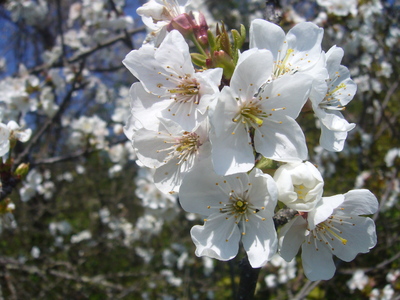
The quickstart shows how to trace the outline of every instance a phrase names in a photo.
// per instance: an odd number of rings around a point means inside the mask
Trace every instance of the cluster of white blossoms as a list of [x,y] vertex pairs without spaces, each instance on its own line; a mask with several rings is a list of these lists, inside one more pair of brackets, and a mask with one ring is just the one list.
[[[167,33],[127,55],[123,63],[138,80],[131,88],[131,114],[124,130],[130,140],[141,164],[154,170],[154,184],[164,193],[178,193],[180,203],[185,211],[205,216],[204,225],[195,225],[190,232],[196,248],[196,255],[210,257],[225,261],[236,257],[241,241],[253,268],[263,267],[277,252],[289,263],[301,247],[304,272],[310,280],[329,279],[334,275],[335,267],[332,254],[345,261],[352,261],[358,253],[365,253],[377,244],[374,221],[366,216],[375,213],[379,207],[376,197],[367,190],[352,190],[347,193],[323,198],[324,181],[318,169],[309,161],[305,135],[296,120],[302,110],[312,109],[319,120],[321,131],[320,146],[331,151],[342,151],[348,132],[356,126],[347,122],[341,112],[356,94],[356,84],[351,80],[349,70],[341,64],[343,50],[335,45],[325,53],[321,48],[323,29],[312,23],[306,22],[296,25],[286,34],[279,26],[261,19],[253,20],[250,26],[249,49],[244,51],[239,50],[246,31],[232,31],[234,42],[227,46],[227,31],[218,27],[216,37],[210,32],[203,17],[184,12],[188,1],[150,1],[137,11],[144,16],[147,25],[150,18],[157,35],[162,29]],[[279,201],[299,213],[277,233],[273,219]],[[274,176],[264,173],[258,162],[275,163],[280,165]],[[199,52],[191,55],[188,39],[192,41]]]

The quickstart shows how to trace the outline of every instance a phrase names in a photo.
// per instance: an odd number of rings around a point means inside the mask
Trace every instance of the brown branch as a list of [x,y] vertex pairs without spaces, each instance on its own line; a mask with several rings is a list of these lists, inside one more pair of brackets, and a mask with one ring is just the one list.
[[295,210],[288,208],[287,208],[279,210],[274,216],[273,219],[275,226],[276,227],[281,226],[287,223],[292,219],[293,219],[298,212]]
[[40,276],[41,278],[45,278],[48,274],[62,279],[95,285],[115,290],[121,292],[127,290],[124,286],[110,282],[106,280],[104,275],[98,275],[93,277],[83,276],[77,275],[55,270],[48,269],[42,270],[35,266],[29,266],[21,263],[17,260],[10,258],[0,257],[0,263],[5,269],[8,273],[8,270],[14,270],[26,272],[26,273]]
[[[122,41],[126,39],[126,33],[124,33],[116,36],[102,43],[100,43],[94,47],[90,49],[83,52],[77,54],[73,56],[66,61],[67,64],[71,64],[76,62],[81,61],[87,57],[88,56],[98,51],[99,50],[112,45],[120,41]],[[45,70],[46,69],[53,67],[59,67],[61,66],[56,63],[52,64],[54,65],[49,65],[45,64],[38,66],[29,70],[30,73],[39,73]],[[126,31],[128,35],[132,35],[136,34],[140,32],[144,32],[146,29],[143,25],[142,27]]]
[[258,278],[261,268],[253,268],[250,264],[248,260],[247,256],[245,256],[240,263],[241,272],[240,273],[240,282],[239,286],[237,299],[240,300],[250,300],[254,298],[255,291],[258,279]]
[[307,282],[302,288],[296,295],[293,299],[294,300],[299,300],[304,299],[318,284],[322,281],[318,280],[320,281],[313,281],[315,282],[309,281],[307,281]]

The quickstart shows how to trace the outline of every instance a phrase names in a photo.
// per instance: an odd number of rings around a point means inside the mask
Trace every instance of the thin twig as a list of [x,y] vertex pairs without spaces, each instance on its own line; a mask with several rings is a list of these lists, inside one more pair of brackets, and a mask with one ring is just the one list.
[[293,299],[294,300],[300,300],[307,296],[321,281],[317,281],[311,282],[313,281],[307,281],[307,282],[300,291]]
[[[127,34],[123,33],[114,37],[87,50],[79,53],[73,56],[67,60],[67,63],[70,64],[80,61],[99,50],[112,45],[116,43],[125,39],[126,39],[126,35]],[[29,70],[30,73],[36,74],[41,72],[49,68],[54,67],[59,67],[63,65],[57,65],[57,62],[52,65],[44,64],[36,67]],[[145,32],[146,28],[143,26],[138,28],[126,31],[129,35],[133,35],[141,32]]]
[[42,126],[30,140],[24,149],[13,162],[17,167],[21,163],[30,152],[33,146],[35,146],[39,141],[43,134],[47,131],[57,118],[59,118],[64,111],[72,97],[73,93],[78,89],[78,79],[82,72],[84,67],[84,63],[82,62],[78,71],[75,75],[74,81],[73,82],[71,88],[63,100],[56,114],[52,117],[46,120],[46,121]]

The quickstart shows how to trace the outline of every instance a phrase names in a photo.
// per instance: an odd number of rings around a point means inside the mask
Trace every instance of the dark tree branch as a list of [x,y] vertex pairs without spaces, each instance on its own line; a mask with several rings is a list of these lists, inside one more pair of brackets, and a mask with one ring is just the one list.
[[241,261],[240,264],[241,273],[240,274],[240,284],[239,286],[237,299],[240,300],[250,300],[254,298],[254,295],[258,279],[259,271],[260,273],[261,268],[253,268],[250,264],[246,255]]

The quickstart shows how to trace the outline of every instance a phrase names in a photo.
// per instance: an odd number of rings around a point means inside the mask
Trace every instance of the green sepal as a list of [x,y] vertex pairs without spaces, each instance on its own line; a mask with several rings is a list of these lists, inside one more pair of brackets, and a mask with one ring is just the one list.
[[259,168],[260,169],[265,173],[270,173],[272,169],[273,170],[276,170],[277,168],[277,163],[273,160],[263,157],[257,162],[255,167]]
[[206,67],[206,61],[207,57],[205,55],[198,53],[191,53],[191,58],[193,63],[198,66],[202,67]]
[[208,39],[208,43],[210,47],[211,51],[213,51],[217,50],[216,47],[216,39],[214,35],[211,30],[208,30],[207,33]]

